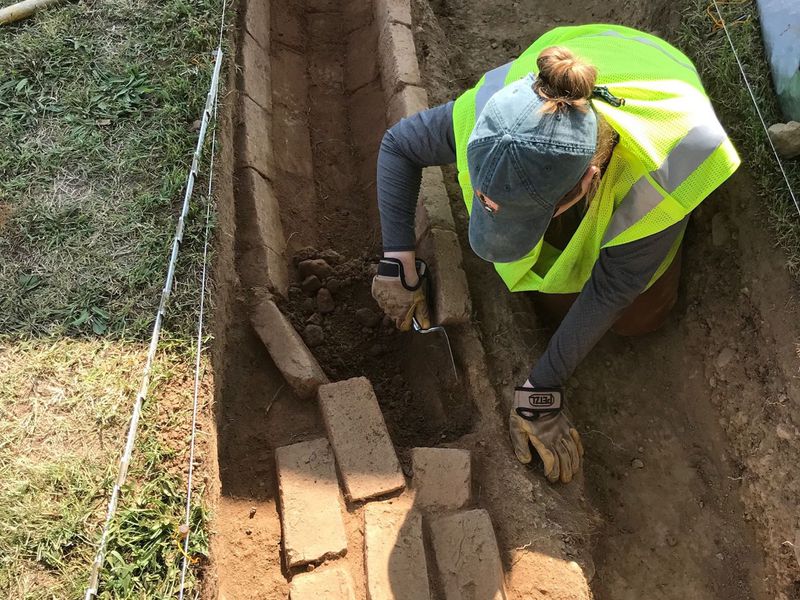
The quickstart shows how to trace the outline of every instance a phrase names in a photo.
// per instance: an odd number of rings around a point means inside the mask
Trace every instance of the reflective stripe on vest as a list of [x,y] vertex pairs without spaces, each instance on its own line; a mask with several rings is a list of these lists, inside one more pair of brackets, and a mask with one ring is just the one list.
[[649,39],[644,37],[636,36],[627,36],[617,31],[610,30],[598,34],[585,36],[587,37],[606,36],[617,37],[623,39],[635,41],[645,44],[654,48],[681,66],[691,70],[692,72],[696,72],[695,68],[692,64],[681,61],[669,53],[666,49]]
[[[718,122],[709,122],[692,128],[680,142],[675,146],[659,168],[648,175],[669,194],[679,187],[682,182],[704,163],[728,137]],[[663,194],[652,185],[645,175],[636,181],[614,212],[601,244],[605,245],[637,222],[663,200]]]
[[505,80],[511,68],[513,61],[505,64],[490,71],[485,74],[483,86],[478,89],[475,100],[475,111],[476,119],[481,113],[491,96],[505,86]]

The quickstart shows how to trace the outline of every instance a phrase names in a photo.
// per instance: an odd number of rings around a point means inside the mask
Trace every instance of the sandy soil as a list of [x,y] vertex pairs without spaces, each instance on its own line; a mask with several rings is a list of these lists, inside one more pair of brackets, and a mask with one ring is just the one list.
[[[504,418],[511,391],[545,347],[551,331],[537,319],[529,296],[509,294],[491,268],[472,255],[462,235],[465,264],[476,313],[473,327],[452,331],[462,378],[459,384],[439,375],[449,369],[440,346],[412,334],[403,335],[359,309],[377,310],[368,292],[372,269],[380,248],[373,179],[375,154],[383,127],[383,99],[378,78],[353,95],[342,92],[345,18],[332,13],[310,17],[300,2],[273,2],[272,89],[299,93],[303,103],[275,108],[274,135],[286,139],[293,158],[305,156],[310,164],[280,164],[273,185],[284,202],[281,216],[289,244],[293,285],[283,307],[300,332],[315,324],[323,334],[312,350],[332,380],[365,374],[373,383],[402,462],[411,446],[445,444],[468,448],[474,453],[477,504],[489,510],[496,528],[511,597],[542,599],[800,598],[800,572],[793,552],[800,485],[792,468],[799,463],[797,323],[794,284],[789,280],[743,171],[697,210],[687,235],[681,301],[663,331],[634,341],[607,335],[568,384],[569,402],[588,451],[584,475],[570,486],[550,486],[535,469],[518,465],[508,444]],[[222,199],[218,245],[215,366],[220,485],[207,598],[286,598],[290,574],[282,566],[273,451],[276,447],[320,435],[323,430],[315,405],[292,397],[249,324],[249,305],[263,293],[241,249],[248,247],[248,214],[234,204],[235,179],[229,172],[229,188]],[[414,0],[414,29],[423,75],[433,102],[453,98],[487,70],[512,58],[540,34],[554,25],[590,21],[620,22],[668,35],[678,13],[667,3],[575,1],[541,2],[454,0]],[[334,311],[321,313],[315,294],[299,287],[298,260],[325,257],[333,271],[325,283],[332,293]],[[345,561],[360,570],[362,536],[360,506],[350,506],[347,518],[351,547]],[[465,228],[465,214],[451,168],[445,175],[458,225]],[[306,79],[274,57],[287,52],[304,65]],[[297,35],[297,24],[316,35]]]

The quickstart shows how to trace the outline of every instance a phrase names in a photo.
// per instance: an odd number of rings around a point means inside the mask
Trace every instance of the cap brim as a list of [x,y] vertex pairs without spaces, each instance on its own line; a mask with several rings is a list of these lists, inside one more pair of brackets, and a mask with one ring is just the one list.
[[523,258],[533,250],[542,238],[548,227],[550,219],[515,219],[505,218],[502,214],[502,207],[494,216],[486,210],[478,199],[473,194],[473,207],[470,215],[469,228],[469,238],[470,246],[477,255],[484,260],[495,263],[509,263]]

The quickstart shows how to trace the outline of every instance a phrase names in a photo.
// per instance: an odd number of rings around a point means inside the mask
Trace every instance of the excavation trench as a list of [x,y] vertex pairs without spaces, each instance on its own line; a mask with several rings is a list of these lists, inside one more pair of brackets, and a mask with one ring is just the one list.
[[[779,268],[768,281],[761,273],[774,252],[766,232],[754,226],[762,216],[749,200],[746,173],[712,197],[693,219],[685,247],[681,302],[664,330],[641,340],[606,337],[568,383],[568,398],[588,451],[584,477],[569,486],[549,486],[536,471],[514,461],[502,419],[514,384],[523,380],[532,361],[544,350],[551,329],[537,319],[530,297],[506,292],[492,268],[473,256],[461,234],[464,265],[475,310],[472,324],[451,330],[461,377],[452,379],[447,351],[439,339],[395,331],[380,315],[368,289],[381,242],[375,195],[375,159],[388,114],[378,58],[378,32],[369,2],[273,1],[268,20],[241,22],[239,40],[269,26],[268,43],[260,49],[272,92],[252,111],[232,102],[235,126],[256,115],[272,145],[271,162],[257,173],[274,189],[286,248],[265,248],[260,236],[258,209],[247,197],[248,165],[242,165],[241,129],[232,129],[237,155],[226,157],[232,188],[221,198],[218,246],[215,364],[219,477],[208,598],[287,598],[290,573],[283,566],[274,449],[325,434],[316,403],[294,397],[249,323],[252,307],[270,294],[301,334],[332,382],[363,375],[370,379],[404,468],[411,446],[452,445],[472,450],[476,504],[488,510],[497,532],[510,598],[703,599],[796,598],[797,568],[790,551],[775,540],[793,535],[798,481],[788,473],[799,457],[796,445],[774,440],[776,422],[790,421],[796,365],[784,352],[794,339],[769,312],[771,293],[753,293],[755,277],[792,313],[791,286]],[[615,21],[665,34],[677,15],[666,3],[543,2],[448,0],[414,3],[414,31],[425,85],[433,103],[452,99],[488,69],[508,61],[549,28],[562,22]],[[341,561],[363,574],[362,507],[349,505],[346,517],[350,547]],[[271,252],[285,261],[287,284],[276,294],[263,267]],[[457,227],[465,234],[466,217],[452,170],[444,172]],[[721,214],[731,233],[727,246],[711,244],[711,216]],[[316,281],[302,277],[297,265],[306,259],[323,259],[327,265]],[[769,415],[750,400],[764,396],[780,399]],[[757,472],[763,464],[783,478],[783,488]],[[357,598],[367,598],[363,580],[356,580]],[[719,359],[732,354],[743,367]]]

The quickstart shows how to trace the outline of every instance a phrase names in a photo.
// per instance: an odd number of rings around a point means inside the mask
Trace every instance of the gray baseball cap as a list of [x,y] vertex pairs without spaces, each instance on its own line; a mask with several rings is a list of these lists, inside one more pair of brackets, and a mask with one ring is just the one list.
[[469,224],[469,239],[471,247],[479,257],[492,262],[512,262],[525,256],[539,243],[548,227],[558,201],[578,183],[590,164],[597,142],[597,117],[592,109],[582,111],[571,108],[554,113],[542,113],[540,109],[546,101],[533,90],[535,75],[529,75],[502,88],[489,99],[478,117],[467,146],[467,159],[472,187],[475,192]]

